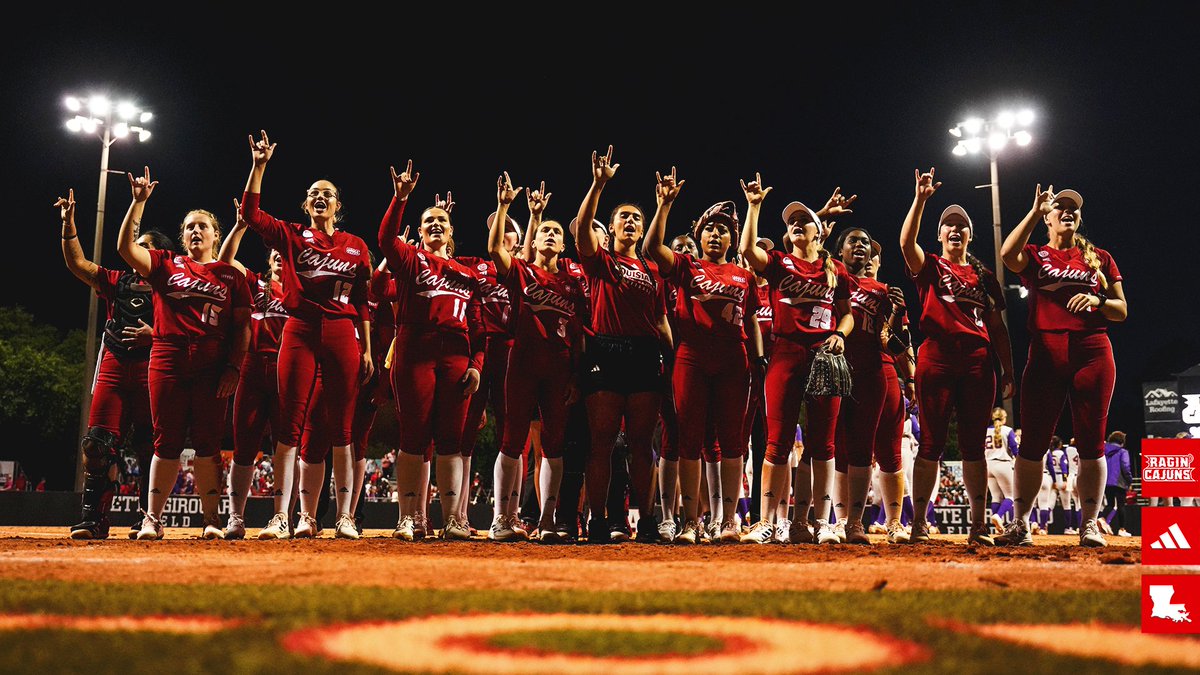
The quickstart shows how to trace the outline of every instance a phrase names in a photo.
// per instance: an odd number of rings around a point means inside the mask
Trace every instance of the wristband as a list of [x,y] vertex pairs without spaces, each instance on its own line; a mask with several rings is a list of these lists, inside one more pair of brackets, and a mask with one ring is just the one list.
[[227,363],[225,367],[232,370],[236,373],[240,374],[240,367],[235,365],[232,363]]
[[834,333],[834,334],[840,337],[843,341],[846,340],[846,335],[839,329],[832,332]]
[[65,241],[76,239],[79,235],[76,233],[69,236],[62,236],[62,240]]

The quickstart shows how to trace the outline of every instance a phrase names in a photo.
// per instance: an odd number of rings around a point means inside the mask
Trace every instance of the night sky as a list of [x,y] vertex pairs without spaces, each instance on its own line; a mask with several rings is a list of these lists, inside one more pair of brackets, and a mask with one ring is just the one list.
[[[590,182],[589,153],[613,143],[620,169],[602,197],[601,214],[627,198],[654,209],[654,172],[675,166],[687,183],[673,211],[672,235],[714,202],[730,198],[746,209],[737,181],[759,172],[774,189],[763,210],[762,233],[778,239],[782,206],[796,198],[818,209],[836,185],[858,197],[853,216],[838,223],[867,228],[884,245],[883,279],[916,292],[903,277],[897,235],[913,194],[913,169],[935,167],[944,185],[930,203],[919,242],[934,252],[936,217],[948,203],[962,203],[977,224],[973,252],[992,267],[991,206],[987,156],[954,157],[948,128],[972,113],[988,118],[1004,107],[1035,109],[1032,145],[1006,148],[999,160],[1004,233],[1030,209],[1036,183],[1075,188],[1085,196],[1084,232],[1113,254],[1124,276],[1131,318],[1111,330],[1119,373],[1109,428],[1141,434],[1141,383],[1200,363],[1195,236],[1182,197],[1195,189],[1196,62],[1179,16],[1114,4],[1002,4],[1004,14],[960,4],[880,9],[839,5],[839,14],[786,16],[749,7],[727,15],[638,15],[574,25],[567,18],[505,7],[501,15],[428,15],[408,5],[386,15],[346,16],[331,8],[287,17],[305,29],[283,29],[270,19],[200,15],[170,22],[118,16],[62,16],[28,25],[13,24],[3,45],[4,184],[18,247],[2,270],[3,305],[22,304],[40,320],[65,328],[85,327],[88,293],[62,265],[54,198],[75,187],[81,243],[90,257],[101,143],[65,130],[64,95],[106,91],[115,100],[127,96],[155,114],[150,142],[121,141],[112,146],[111,169],[136,170],[147,164],[160,185],[149,202],[143,225],[174,234],[187,209],[207,208],[228,221],[250,166],[246,135],[265,128],[279,147],[264,179],[263,208],[277,217],[303,221],[299,205],[310,182],[325,177],[342,187],[347,229],[372,243],[392,192],[387,166],[412,158],[421,176],[413,204],[429,205],[435,192],[454,191],[456,238],[460,254],[484,254],[485,216],[495,209],[495,176],[507,169],[518,186],[545,180],[553,195],[546,216],[569,221]],[[114,240],[130,197],[126,179],[110,178],[102,265],[121,267]],[[1010,324],[1019,374],[1027,342],[1022,302],[1011,292]],[[248,234],[239,259],[261,270],[262,243]],[[587,14],[617,16],[616,10],[579,6]],[[512,215],[527,217],[522,197]]]

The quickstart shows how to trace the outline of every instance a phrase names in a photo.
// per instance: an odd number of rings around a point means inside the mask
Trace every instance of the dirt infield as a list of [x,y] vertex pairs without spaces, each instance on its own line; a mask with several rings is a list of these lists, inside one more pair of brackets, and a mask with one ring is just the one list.
[[71,541],[63,528],[0,528],[0,578],[36,580],[46,579],[107,582],[116,578],[133,579],[186,580],[192,572],[214,583],[326,584],[437,589],[455,588],[528,590],[585,588],[596,591],[690,590],[695,591],[806,590],[852,591],[863,590],[1038,589],[1053,577],[1055,589],[1135,590],[1140,588],[1140,538],[1110,538],[1107,549],[1083,549],[1074,537],[1041,536],[1033,548],[967,549],[962,536],[944,536],[930,545],[900,546],[884,544],[881,536],[872,536],[874,546],[652,546],[633,544],[598,546],[544,546],[533,544],[496,544],[485,541],[404,543],[391,539],[386,531],[367,531],[363,541],[198,541],[198,530],[174,530],[162,542],[140,542],[114,538],[100,542]]

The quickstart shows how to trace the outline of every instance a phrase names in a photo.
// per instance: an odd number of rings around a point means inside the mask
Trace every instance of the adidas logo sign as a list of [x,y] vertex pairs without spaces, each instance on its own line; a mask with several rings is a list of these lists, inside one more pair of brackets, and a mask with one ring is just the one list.
[[1171,524],[1166,533],[1165,531],[1159,539],[1151,544],[1151,549],[1172,549],[1189,550],[1192,548],[1183,533],[1178,524]]

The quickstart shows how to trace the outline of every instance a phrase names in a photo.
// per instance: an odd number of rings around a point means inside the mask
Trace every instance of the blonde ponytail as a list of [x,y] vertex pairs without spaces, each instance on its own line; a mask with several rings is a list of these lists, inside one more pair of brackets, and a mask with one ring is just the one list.
[[1075,246],[1081,250],[1084,261],[1090,269],[1096,273],[1102,289],[1107,289],[1108,285],[1107,279],[1101,270],[1101,263],[1096,251],[1095,247],[1089,240],[1078,233],[1076,233],[1074,237]]
[[829,252],[823,248],[818,249],[818,257],[822,262],[822,267],[825,273],[826,285],[830,288],[836,287],[836,270]]

